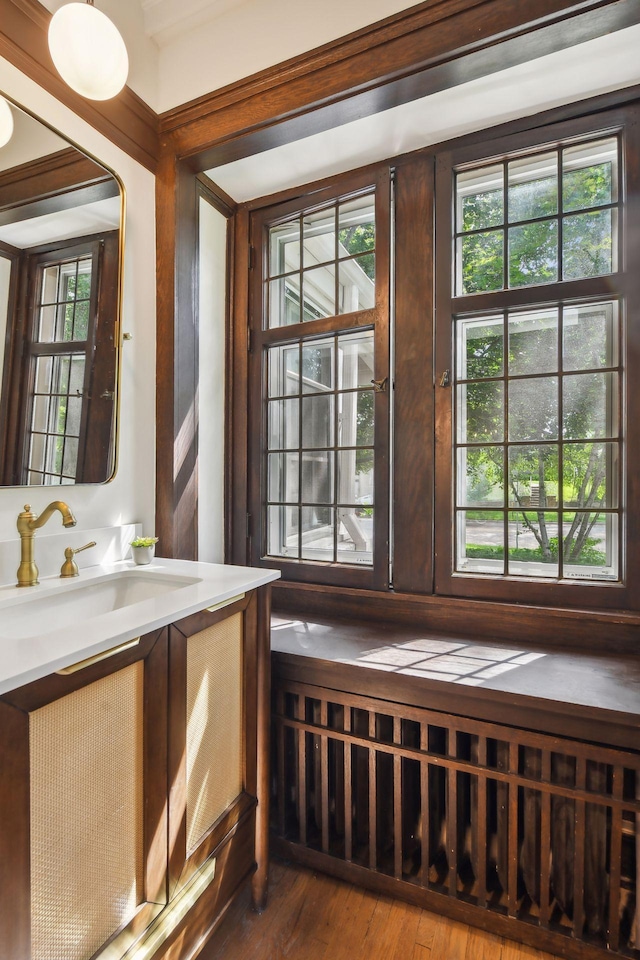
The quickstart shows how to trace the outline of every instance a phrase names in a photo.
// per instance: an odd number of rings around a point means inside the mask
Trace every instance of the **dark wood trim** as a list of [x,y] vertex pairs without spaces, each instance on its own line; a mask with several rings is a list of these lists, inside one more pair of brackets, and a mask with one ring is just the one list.
[[57,73],[48,50],[47,32],[51,14],[38,0],[0,0],[0,54],[15,66],[152,172],[156,170],[159,153],[158,118],[154,111],[128,87],[112,100],[99,103],[90,101],[73,92]]
[[0,831],[0,861],[3,865],[0,882],[0,941],[7,957],[17,960],[31,960],[31,921],[29,897],[25,894],[30,888],[30,834],[28,814],[30,803],[29,717],[26,712],[0,701],[0,751],[4,771],[0,779],[0,822],[4,826]]
[[[390,388],[374,394],[376,438],[382,438],[375,455],[376,515],[374,525],[374,566],[361,566],[270,557],[266,560],[266,524],[262,502],[264,488],[264,467],[263,432],[260,428],[265,416],[263,393],[265,380],[266,348],[272,345],[321,335],[332,336],[351,330],[371,328],[374,334],[375,378],[391,380],[390,370],[391,196],[390,170],[386,165],[368,166],[363,174],[348,173],[331,179],[309,198],[302,196],[288,198],[284,203],[258,209],[250,214],[249,302],[247,315],[238,319],[237,331],[242,335],[242,325],[250,347],[247,371],[248,414],[244,414],[247,432],[248,464],[246,474],[248,478],[249,560],[252,565],[280,569],[288,579],[381,588],[388,586],[389,568],[389,454]],[[266,236],[270,226],[287,218],[336,202],[338,198],[365,194],[375,191],[376,229],[376,297],[374,306],[356,312],[331,316],[268,329],[264,325],[264,289]]]
[[[376,712],[385,713],[385,704],[403,704],[408,719],[419,720],[419,711],[425,709],[438,714],[444,726],[454,718],[488,726],[497,722],[524,731],[523,736],[530,741],[540,740],[542,736],[571,738],[576,741],[575,750],[586,755],[590,753],[589,743],[619,751],[628,750],[627,762],[637,761],[637,741],[640,720],[636,715],[602,708],[594,704],[577,704],[545,699],[533,688],[529,694],[461,685],[387,672],[332,660],[281,653],[272,653],[273,687],[279,693],[282,686],[312,688],[320,698],[333,699],[338,704],[346,702],[355,709],[373,708]],[[618,669],[625,670],[625,663],[621,659]],[[298,717],[300,724],[307,722],[304,717]]]
[[206,169],[292,141],[544,55],[640,21],[640,5],[634,0],[588,0],[579,3],[562,0],[528,0],[515,5],[507,0],[441,0],[437,3],[425,2],[354,33],[160,115],[161,133],[171,138],[177,157],[194,157],[200,169]]
[[0,171],[0,208],[18,205],[67,192],[74,188],[96,184],[106,179],[114,180],[110,172],[74,147],[69,147],[14,167]]
[[[99,234],[50,242],[23,251],[15,261],[12,321],[7,332],[5,352],[6,367],[3,373],[1,443],[5,451],[0,478],[4,484],[23,484],[27,455],[26,451],[33,398],[33,382],[36,356],[72,352],[86,357],[76,476],[77,483],[103,483],[111,477],[115,464],[114,427],[118,353],[117,333],[120,256],[119,230]],[[90,257],[92,282],[88,332],[82,350],[79,344],[60,343],[44,344],[38,341],[33,328],[38,294],[37,277],[48,261],[57,263],[77,257]]]
[[120,197],[120,188],[114,178],[108,177],[97,183],[87,186],[74,187],[66,192],[39,198],[35,200],[11,205],[0,209],[0,225],[2,226],[64,211],[103,200]]
[[233,262],[233,281],[231,305],[231,329],[229,361],[233,368],[231,388],[232,392],[227,396],[230,409],[229,454],[229,465],[226,483],[227,505],[226,534],[228,557],[235,564],[247,564],[249,557],[248,445],[249,351],[249,284],[251,261],[250,221],[247,208],[240,208],[235,223],[235,240]]
[[[225,284],[224,331],[224,402],[225,410],[229,409],[233,392],[233,341],[232,330],[235,230],[238,206],[233,199],[204,173],[199,173],[196,178],[198,198],[208,203],[227,220],[225,253],[226,261]],[[223,555],[225,562],[229,562],[230,536],[229,505],[231,501],[230,472],[230,465],[232,454],[233,434],[231,418],[225,415],[224,424],[224,512]],[[200,246],[200,231],[198,231],[198,250]],[[196,280],[199,286],[199,274]]]
[[235,422],[234,418],[235,408],[235,348],[234,328],[236,293],[236,261],[235,257],[237,230],[239,215],[237,211],[227,225],[225,312],[225,390],[224,394],[225,414],[224,449],[224,476],[223,480],[224,500],[224,562],[231,563],[232,551],[232,514],[234,498],[233,487],[233,467],[235,448]]
[[167,760],[168,730],[168,628],[164,627],[157,635],[156,642],[145,662],[144,705],[144,749],[145,821],[144,844],[145,884],[145,900],[149,903],[163,904],[167,902],[168,892],[167,853],[167,799],[169,792]]
[[565,608],[511,602],[391,592],[382,592],[342,588],[338,591],[325,585],[278,582],[273,583],[273,609],[286,615],[332,617],[360,621],[364,609],[368,618],[392,624],[422,625],[445,636],[471,639],[488,638],[510,642],[537,642],[542,637],[553,638],[559,647],[600,651],[605,641],[608,652],[637,653],[640,614],[621,610],[590,610],[578,607]]
[[[187,739],[187,642],[190,637],[238,614],[242,615],[242,632],[243,652],[255,642],[248,639],[248,631],[256,632],[255,609],[256,595],[252,592],[247,596],[216,611],[204,610],[176,622],[169,627],[169,661],[168,762],[169,798],[168,821],[169,849],[169,899],[176,893],[202,865],[234,825],[250,814],[255,805],[255,797],[248,792],[242,792],[237,799],[206,832],[193,850],[187,850],[187,798],[186,779],[187,775],[185,746]],[[255,722],[251,716],[253,706],[245,701],[243,720],[245,728]],[[243,656],[243,684],[249,667],[249,656]]]
[[215,930],[236,893],[254,870],[253,852],[254,834],[254,824],[251,815],[246,817],[234,826],[211,855],[216,859],[215,878],[176,927],[154,953],[154,960],[182,960],[186,957],[195,957]]
[[[466,312],[499,311],[513,306],[555,304],[575,298],[619,296],[627,309],[627,344],[620,343],[621,361],[630,370],[635,369],[640,349],[635,332],[640,281],[630,262],[639,242],[633,214],[640,204],[640,179],[634,162],[640,155],[638,140],[640,106],[636,103],[547,125],[535,123],[530,130],[507,136],[487,130],[486,140],[440,151],[436,161],[436,262],[435,295],[437,307],[434,372],[437,383],[442,372],[453,366],[452,316]],[[452,291],[453,262],[452,255],[453,169],[468,163],[500,158],[520,150],[532,151],[576,137],[594,136],[621,131],[630,152],[623,169],[622,250],[626,260],[613,275],[458,297]],[[627,569],[621,572],[621,582],[546,581],[541,577],[510,577],[453,573],[455,549],[454,542],[453,419],[454,387],[435,390],[435,435],[441,442],[436,444],[435,479],[435,530],[435,592],[443,596],[517,602],[523,600],[538,605],[640,610],[640,596],[636,579],[640,568],[640,545],[637,538],[626,537],[628,557]],[[627,441],[624,472],[630,490],[638,485],[634,474],[640,469],[633,437],[622,428],[621,437]],[[625,394],[632,410],[638,411],[640,396],[634,379],[626,375]],[[640,522],[634,515],[636,500],[629,494],[624,504],[626,521],[636,531]],[[624,396],[621,411],[622,425],[636,423],[625,409]],[[625,345],[630,352],[624,360]]]
[[17,410],[12,402],[11,385],[20,361],[20,339],[19,332],[22,328],[19,294],[24,258],[22,251],[0,241],[0,254],[11,263],[4,336],[0,342],[0,349],[3,357],[2,372],[0,379],[0,486],[12,483],[12,475],[14,451],[13,440]]
[[196,404],[198,376],[197,270],[198,198],[195,177],[186,164],[177,162],[168,151],[161,158],[156,183],[157,227],[157,302],[156,417],[157,442],[156,453],[156,531],[159,537],[161,555],[184,559],[197,559],[197,473],[198,415]]
[[431,593],[432,587],[434,453],[433,434],[434,401],[433,364],[433,346],[434,306],[433,275],[434,215],[433,158],[427,155],[397,169],[395,173],[395,335],[393,483],[394,539],[393,581],[395,590],[410,593]]
[[233,218],[237,211],[238,205],[227,193],[204,173],[200,172],[196,177],[199,193],[202,196],[223,215],[229,220]]
[[256,691],[255,723],[256,789],[257,799],[255,857],[257,867],[252,882],[252,899],[255,910],[261,911],[266,907],[269,869],[270,773],[271,663],[270,658],[271,596],[270,584],[257,589],[257,608],[255,618],[256,649],[255,653],[256,673],[255,681]]

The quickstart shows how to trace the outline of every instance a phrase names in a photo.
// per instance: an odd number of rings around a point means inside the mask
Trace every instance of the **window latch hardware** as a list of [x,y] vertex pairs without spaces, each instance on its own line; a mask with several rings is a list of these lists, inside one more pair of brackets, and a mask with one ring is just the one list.
[[450,370],[448,369],[443,372],[439,382],[441,388],[447,387],[451,385]]
[[389,378],[385,377],[378,380],[373,379],[370,381],[374,387],[374,392],[379,393],[386,392],[386,386]]

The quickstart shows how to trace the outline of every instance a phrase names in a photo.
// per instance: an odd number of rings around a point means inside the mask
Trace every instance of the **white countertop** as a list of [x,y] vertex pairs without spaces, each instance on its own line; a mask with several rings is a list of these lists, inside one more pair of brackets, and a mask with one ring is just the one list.
[[[82,570],[79,577],[66,580],[56,577],[44,578],[35,587],[19,588],[12,586],[0,587],[0,694],[4,693],[88,658],[194,613],[229,600],[278,578],[280,573],[274,570],[158,558],[149,565],[137,567],[132,561],[98,565]],[[115,576],[121,581],[129,576],[148,582],[154,578],[172,586],[166,592],[105,612],[87,613],[87,603],[80,601],[78,616],[69,621],[69,605],[62,615],[56,615],[56,608],[70,601],[75,590],[80,600],[82,587],[97,586]],[[31,625],[23,629],[20,610]]]

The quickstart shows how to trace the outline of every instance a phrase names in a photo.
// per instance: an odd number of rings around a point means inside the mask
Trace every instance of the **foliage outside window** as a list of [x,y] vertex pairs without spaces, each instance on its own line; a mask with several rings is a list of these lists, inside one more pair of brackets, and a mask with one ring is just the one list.
[[622,304],[612,297],[580,295],[580,286],[573,283],[571,300],[563,301],[556,285],[546,303],[541,288],[521,306],[506,308],[500,301],[502,290],[610,275],[618,268],[617,207],[620,194],[617,138],[609,137],[458,172],[456,176],[456,254],[455,287],[458,295],[483,295],[481,311],[454,313],[455,367],[455,570],[464,573],[612,581],[620,579],[621,442],[620,405]]
[[464,295],[610,274],[617,269],[616,233],[619,194],[618,185],[618,139],[612,137],[509,160],[458,173],[456,213],[456,294]]

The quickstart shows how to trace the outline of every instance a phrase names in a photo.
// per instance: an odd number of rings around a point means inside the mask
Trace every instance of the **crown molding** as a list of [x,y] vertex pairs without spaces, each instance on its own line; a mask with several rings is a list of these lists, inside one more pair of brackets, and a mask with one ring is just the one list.
[[156,173],[159,151],[158,118],[154,111],[128,87],[111,101],[93,102],[78,95],[67,86],[56,71],[49,53],[47,35],[51,14],[38,0],[0,0],[0,55],[15,66],[132,157],[152,172]]
[[428,0],[398,14],[159,115],[162,147],[202,170],[245,157],[442,90],[542,56],[640,22],[640,0],[489,0]]

